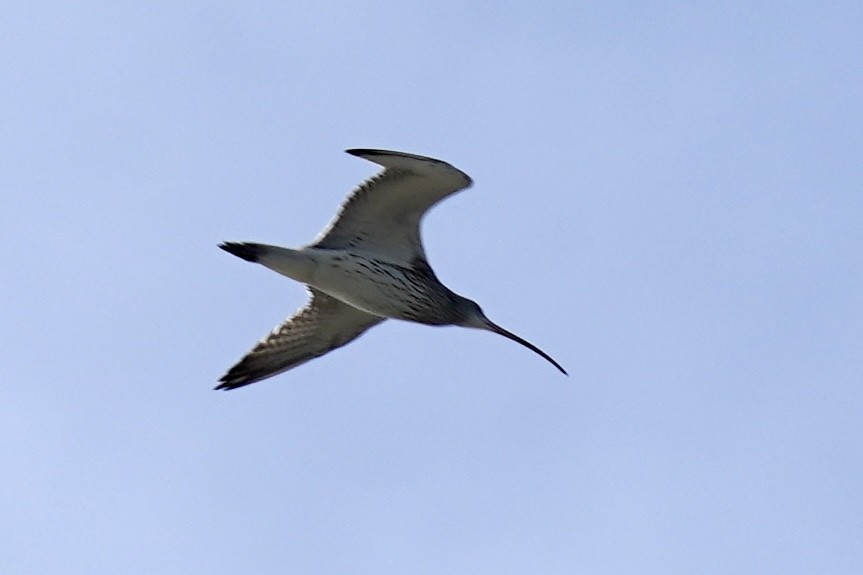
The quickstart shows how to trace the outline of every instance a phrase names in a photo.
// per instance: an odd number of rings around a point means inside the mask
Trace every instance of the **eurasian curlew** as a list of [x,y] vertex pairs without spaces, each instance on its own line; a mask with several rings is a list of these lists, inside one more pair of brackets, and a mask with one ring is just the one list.
[[373,326],[389,318],[434,325],[455,325],[488,330],[513,340],[537,353],[566,375],[565,370],[547,354],[529,342],[491,322],[476,303],[451,291],[439,281],[427,261],[420,237],[420,223],[425,213],[439,201],[471,185],[471,177],[446,162],[417,155],[386,150],[352,149],[346,152],[383,166],[384,170],[362,184],[348,196],[336,217],[310,246],[292,249],[263,244],[226,242],[218,247],[245,260],[259,264],[306,285],[312,297],[306,304],[264,338],[221,378],[217,389],[234,389],[281,373],[348,343]]

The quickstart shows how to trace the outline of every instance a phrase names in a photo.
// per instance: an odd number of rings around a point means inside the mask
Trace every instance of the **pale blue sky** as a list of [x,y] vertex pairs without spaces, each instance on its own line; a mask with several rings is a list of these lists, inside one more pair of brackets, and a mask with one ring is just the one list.
[[[606,3],[158,2],[128,4],[7,2],[0,20],[0,257],[4,271],[0,280],[0,573],[312,573],[523,574],[862,573],[863,569],[863,196],[863,7],[857,2]],[[424,223],[426,249],[442,281],[481,304],[490,318],[544,348],[570,371],[569,379],[529,351],[491,333],[388,322],[339,351],[263,383],[228,393],[211,391],[218,377],[258,339],[305,300],[302,286],[218,250],[220,240],[253,240],[292,246],[309,242],[329,220],[345,194],[376,167],[341,152],[350,147],[390,148],[439,157],[472,174],[476,186],[437,207]]]

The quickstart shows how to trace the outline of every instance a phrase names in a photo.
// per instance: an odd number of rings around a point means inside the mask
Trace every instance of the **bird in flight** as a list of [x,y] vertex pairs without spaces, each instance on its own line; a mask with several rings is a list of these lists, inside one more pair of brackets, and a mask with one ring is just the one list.
[[308,302],[261,340],[221,378],[217,389],[233,389],[274,376],[351,342],[371,327],[391,318],[431,325],[454,325],[488,330],[513,340],[540,355],[566,375],[565,369],[541,349],[490,321],[476,303],[451,291],[440,282],[429,265],[420,237],[420,222],[427,211],[438,202],[473,184],[469,176],[448,163],[431,158],[402,152],[368,149],[351,149],[346,152],[375,163],[385,168],[354,190],[343,203],[337,215],[310,245],[296,249],[246,242],[224,242],[220,248],[247,261],[257,263],[306,285],[310,295]]

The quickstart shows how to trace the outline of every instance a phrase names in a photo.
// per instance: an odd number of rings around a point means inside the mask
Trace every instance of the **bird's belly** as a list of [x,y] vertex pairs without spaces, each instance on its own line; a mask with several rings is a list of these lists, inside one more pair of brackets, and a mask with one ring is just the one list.
[[430,293],[429,286],[412,276],[409,269],[376,259],[356,256],[345,252],[334,252],[324,262],[320,260],[313,276],[314,286],[324,292],[366,312],[383,317],[430,323],[440,323],[428,320],[435,317],[435,299]]

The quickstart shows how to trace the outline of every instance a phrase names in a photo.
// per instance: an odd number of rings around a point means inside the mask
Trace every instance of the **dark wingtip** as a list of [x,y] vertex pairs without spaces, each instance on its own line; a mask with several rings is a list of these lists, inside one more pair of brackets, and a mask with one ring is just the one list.
[[249,384],[253,382],[246,379],[238,379],[232,375],[233,369],[219,379],[220,384],[213,388],[214,390],[225,391],[229,391]]
[[345,152],[356,157],[367,159],[371,156],[376,156],[392,154],[401,154],[397,152],[391,152],[384,150],[372,149],[358,148],[346,149]]
[[250,361],[248,355],[241,360],[227,371],[219,380],[219,384],[213,390],[218,390],[227,391],[239,388],[259,381],[273,374],[269,372],[250,367]]
[[219,384],[212,389],[217,390],[227,391],[235,388],[236,386],[232,383],[230,381],[231,378],[230,375],[231,370],[230,370],[218,380]]
[[213,388],[214,390],[221,391],[229,391],[233,389],[235,389],[241,386],[235,385],[230,384],[226,382],[220,384]]
[[242,242],[225,242],[218,245],[218,247],[229,253],[247,261],[255,263],[258,262],[264,250],[261,244]]

